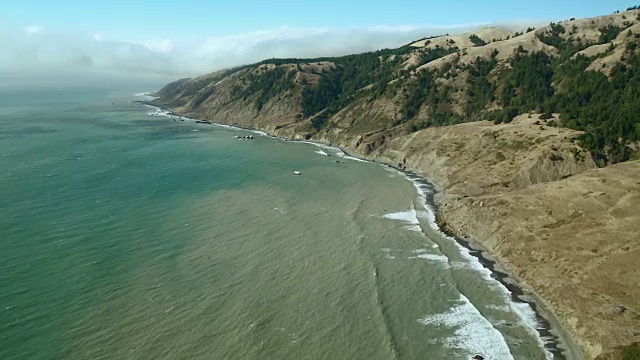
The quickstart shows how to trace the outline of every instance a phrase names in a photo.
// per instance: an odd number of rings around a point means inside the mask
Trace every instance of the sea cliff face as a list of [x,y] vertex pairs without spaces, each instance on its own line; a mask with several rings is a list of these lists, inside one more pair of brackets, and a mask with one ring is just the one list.
[[[497,94],[512,85],[502,75],[518,67],[519,57],[541,53],[570,65],[581,58],[578,49],[590,56],[591,65],[599,61],[598,69],[586,68],[579,71],[604,72],[609,77],[611,69],[621,66],[621,56],[629,56],[636,29],[640,32],[640,16],[635,10],[609,16],[563,22],[561,32],[557,24],[520,34],[509,34],[496,28],[477,31],[483,44],[469,43],[469,34],[426,39],[396,50],[357,58],[361,63],[354,68],[348,59],[276,60],[171,83],[158,92],[155,105],[167,107],[181,115],[265,131],[283,137],[335,144],[354,154],[418,172],[441,187],[438,218],[441,226],[482,246],[542,301],[576,342],[586,358],[617,356],[619,348],[640,341],[640,291],[638,287],[640,251],[640,160],[602,167],[624,157],[638,145],[620,137],[624,147],[589,148],[588,138],[597,138],[600,133],[586,133],[569,124],[563,114],[535,111],[514,114],[493,95],[479,103],[484,85]],[[332,88],[324,85],[333,73],[371,65],[373,82],[356,78],[341,83],[340,97],[330,101]],[[565,54],[568,44],[582,43],[572,56]],[[621,29],[614,36],[604,31],[613,27]],[[554,84],[559,92],[573,90]],[[353,84],[369,84],[353,91]],[[608,47],[600,53],[604,41]],[[489,115],[493,121],[481,120]],[[486,68],[491,70],[477,77]]]

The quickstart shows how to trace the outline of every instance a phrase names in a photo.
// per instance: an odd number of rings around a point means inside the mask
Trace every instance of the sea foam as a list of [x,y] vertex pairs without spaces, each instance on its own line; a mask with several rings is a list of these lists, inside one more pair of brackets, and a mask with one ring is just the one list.
[[476,256],[472,255],[470,250],[460,244],[457,240],[452,237],[447,235],[441,230],[436,221],[436,208],[431,204],[427,203],[427,199],[434,196],[434,192],[433,187],[426,184],[424,179],[417,175],[412,173],[407,173],[396,170],[406,178],[413,183],[419,195],[418,200],[420,204],[425,210],[416,212],[418,218],[426,220],[430,228],[455,244],[457,249],[462,257],[466,259],[467,263],[464,267],[469,268],[477,272],[491,286],[499,290],[505,301],[509,304],[512,311],[517,314],[521,321],[529,333],[533,334],[538,341],[541,348],[545,349],[545,354],[548,360],[553,359],[553,354],[547,350],[545,344],[553,341],[549,339],[541,337],[537,330],[543,328],[539,321],[537,315],[529,303],[522,301],[514,301],[513,293],[503,284],[492,276],[493,272],[484,266]]
[[384,218],[392,220],[398,220],[403,222],[407,225],[404,227],[408,230],[418,232],[422,232],[422,229],[419,223],[418,214],[414,206],[412,208],[406,211],[390,213],[383,216]]
[[448,267],[449,263],[449,258],[443,254],[436,254],[431,252],[427,249],[419,249],[412,252],[417,255],[408,258],[410,259],[425,259],[442,265]]
[[455,328],[454,335],[444,338],[435,341],[446,347],[463,351],[469,359],[476,354],[481,354],[486,360],[500,360],[513,359],[508,346],[501,333],[493,327],[491,323],[486,319],[464,295],[461,295],[457,302],[447,311],[442,313],[430,314],[422,318],[417,320],[420,324],[428,326]]
[[139,101],[149,101],[153,100],[157,98],[156,96],[151,95],[151,93],[145,92],[141,93],[138,93],[134,94],[134,97],[139,99]]

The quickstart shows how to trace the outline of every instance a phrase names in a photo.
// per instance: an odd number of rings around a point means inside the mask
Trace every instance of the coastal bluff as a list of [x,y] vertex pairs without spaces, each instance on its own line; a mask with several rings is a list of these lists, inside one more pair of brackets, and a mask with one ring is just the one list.
[[[640,124],[626,118],[626,109],[637,109],[633,105],[615,106],[581,101],[582,96],[599,94],[596,89],[612,84],[622,100],[640,78],[629,74],[639,63],[640,10],[634,9],[591,19],[573,19],[515,33],[491,27],[466,34],[423,39],[396,49],[342,58],[296,59],[276,59],[171,83],[160,90],[152,103],[188,117],[260,130],[286,138],[315,141],[339,146],[352,154],[416,172],[434,181],[441,191],[437,198],[439,224],[445,229],[485,249],[550,311],[587,359],[622,359],[636,351],[640,338],[640,170],[639,144]],[[346,78],[338,90],[327,82]],[[583,108],[591,111],[589,116],[581,113]]]

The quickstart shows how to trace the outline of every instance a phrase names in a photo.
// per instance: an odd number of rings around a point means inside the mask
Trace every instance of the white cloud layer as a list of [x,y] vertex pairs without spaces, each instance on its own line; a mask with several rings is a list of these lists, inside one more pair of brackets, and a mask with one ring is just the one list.
[[280,58],[334,56],[400,46],[418,38],[440,34],[465,32],[488,24],[465,24],[445,27],[413,26],[381,26],[366,28],[333,29],[311,28],[293,28],[287,27],[220,36],[212,36],[197,40],[165,38],[131,39],[126,40],[111,38],[108,34],[100,33],[80,35],[74,34],[55,33],[36,25],[31,25],[20,30],[0,29],[0,71],[26,74],[60,70],[66,72],[96,71],[129,74],[161,75],[175,77],[190,76],[276,57]]
[[36,25],[26,26],[25,30],[28,34],[35,35],[39,35],[43,34],[44,30],[44,28]]

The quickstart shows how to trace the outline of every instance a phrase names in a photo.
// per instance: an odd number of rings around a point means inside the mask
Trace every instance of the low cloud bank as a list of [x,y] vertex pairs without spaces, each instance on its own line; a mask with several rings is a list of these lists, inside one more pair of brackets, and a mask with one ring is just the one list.
[[22,75],[62,72],[67,73],[95,72],[121,74],[170,77],[192,76],[226,68],[255,62],[270,58],[277,58],[335,56],[401,46],[417,39],[428,36],[466,32],[489,24],[463,24],[444,27],[416,26],[383,26],[363,28],[332,29],[283,27],[274,29],[196,39],[159,38],[151,39],[115,39],[106,34],[71,34],[52,31],[37,25],[29,25],[22,28],[0,29],[0,72]]

